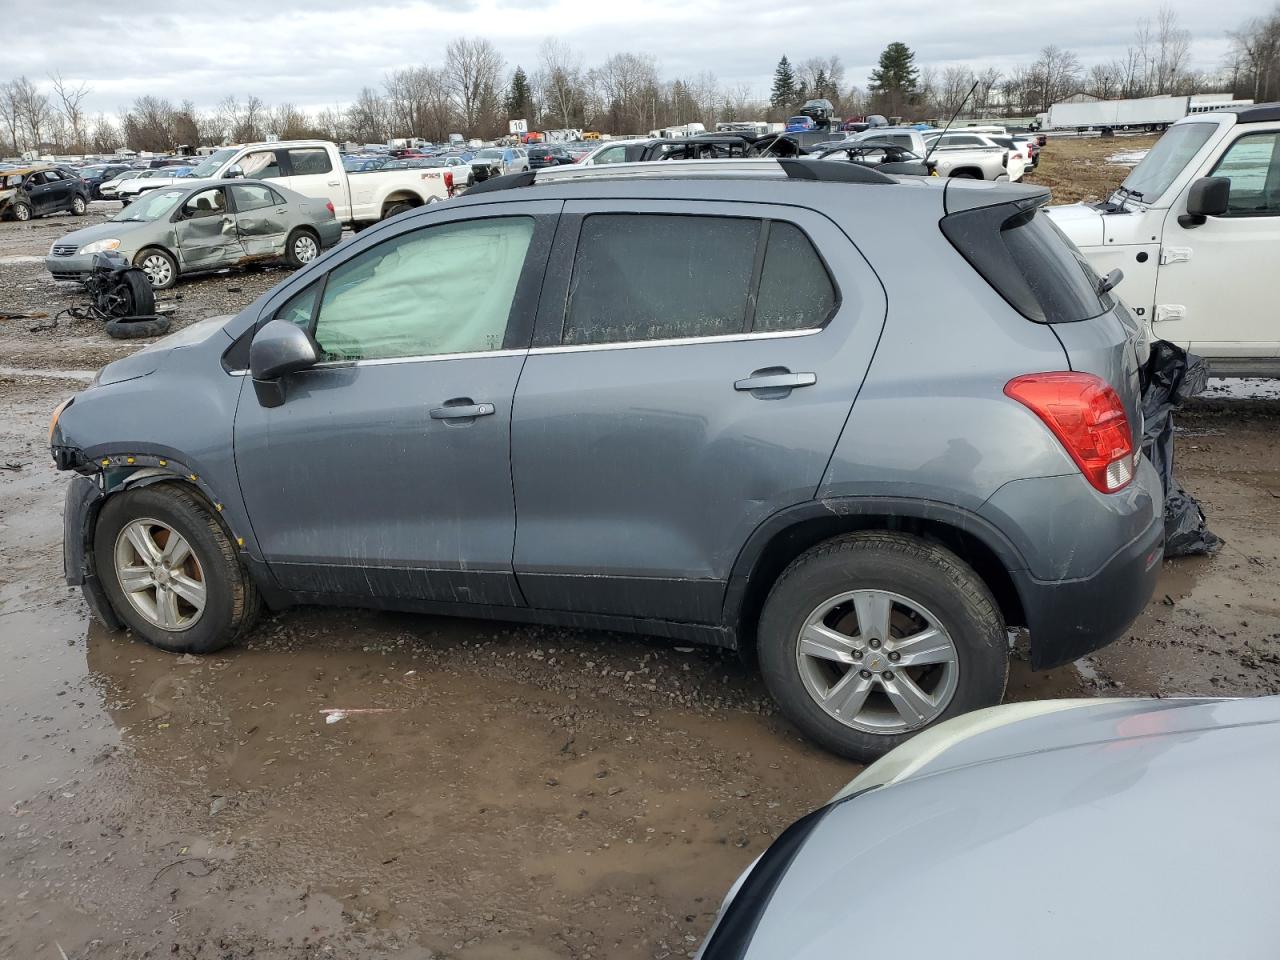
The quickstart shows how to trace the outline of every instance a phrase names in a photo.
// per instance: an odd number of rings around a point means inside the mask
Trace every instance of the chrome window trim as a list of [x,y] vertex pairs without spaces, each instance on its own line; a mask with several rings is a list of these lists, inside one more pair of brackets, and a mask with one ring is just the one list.
[[562,345],[531,348],[528,353],[532,355],[585,352],[592,351],[720,343],[773,339],[786,339],[816,335],[822,332],[826,327],[819,327],[793,331],[773,331],[653,340],[640,340],[609,343]]
[[309,369],[326,369],[359,366],[376,366],[407,363],[414,363],[507,356],[520,356],[530,352],[525,348],[453,353],[448,354],[379,358],[356,360],[336,360],[319,362]]
[[[425,355],[357,360],[343,360],[321,361],[298,373],[304,373],[308,370],[323,369],[334,369],[364,366],[376,366],[406,363],[415,363],[490,357],[523,356],[530,351],[523,348],[433,355]],[[226,372],[232,376],[248,376],[249,372],[246,368]]]

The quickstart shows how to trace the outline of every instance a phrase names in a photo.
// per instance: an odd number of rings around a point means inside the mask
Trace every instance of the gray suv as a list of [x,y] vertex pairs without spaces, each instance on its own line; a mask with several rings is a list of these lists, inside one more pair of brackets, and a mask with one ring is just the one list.
[[1028,627],[1034,668],[1063,664],[1118,637],[1150,598],[1162,556],[1161,486],[1140,451],[1140,327],[1043,213],[1043,188],[891,177],[848,163],[757,159],[571,168],[493,178],[461,198],[384,221],[309,264],[234,317],[206,320],[110,366],[55,414],[50,443],[59,468],[77,471],[65,506],[65,572],[98,617],[170,651],[212,652],[244,636],[262,605],[339,604],[640,632],[734,648],[755,657],[780,708],[811,738],[851,758],[871,759],[937,721],[1000,701],[1006,682],[1011,626]]

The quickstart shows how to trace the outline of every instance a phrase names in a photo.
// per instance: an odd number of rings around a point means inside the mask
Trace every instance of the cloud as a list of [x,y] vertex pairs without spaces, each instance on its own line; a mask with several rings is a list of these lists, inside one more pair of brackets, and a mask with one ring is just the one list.
[[[510,68],[519,63],[532,73],[542,39],[553,35],[568,41],[589,67],[622,50],[653,54],[666,78],[712,72],[724,85],[748,84],[759,97],[766,94],[774,64],[783,52],[796,62],[817,55],[840,54],[848,82],[862,84],[884,45],[898,39],[915,48],[919,65],[957,63],[1008,70],[1031,62],[1046,42],[1077,51],[1086,65],[1122,56],[1139,17],[1156,15],[1155,0],[1126,6],[1120,15],[1113,0],[1043,0],[1023,8],[1006,0],[934,5],[924,16],[918,7],[863,0],[779,4],[776,0],[653,0],[637,5],[584,0],[375,0],[362,6],[349,0],[279,0],[271,4],[241,4],[233,12],[213,4],[181,4],[166,0],[134,0],[124,7],[95,0],[60,0],[57,38],[48,32],[47,9],[31,4],[9,4],[5,14],[6,33],[49,41],[7,45],[3,73],[42,82],[52,70],[91,84],[90,110],[113,112],[144,93],[193,103],[205,110],[227,95],[257,95],[269,104],[289,101],[309,109],[351,102],[362,86],[379,86],[387,71],[412,64],[441,62],[448,39],[461,35],[486,36],[501,50]],[[1210,6],[1181,1],[1176,6],[1183,25],[1193,33],[1193,66],[1215,69],[1226,49],[1225,33],[1256,12],[1256,0],[1226,0]]]

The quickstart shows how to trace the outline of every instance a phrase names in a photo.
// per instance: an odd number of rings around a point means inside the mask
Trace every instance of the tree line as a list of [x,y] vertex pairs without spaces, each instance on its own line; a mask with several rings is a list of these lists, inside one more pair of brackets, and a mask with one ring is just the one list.
[[786,118],[810,98],[829,99],[840,117],[875,113],[917,120],[948,117],[963,105],[966,116],[1028,116],[1078,92],[1104,99],[1222,91],[1257,100],[1280,97],[1280,4],[1269,14],[1252,19],[1230,34],[1231,50],[1221,70],[1211,75],[1189,67],[1190,35],[1171,8],[1162,8],[1154,19],[1140,19],[1123,57],[1085,69],[1075,53],[1050,44],[1029,64],[975,71],[965,65],[917,66],[914,52],[901,41],[887,45],[863,87],[849,81],[840,56],[814,57],[795,64],[784,54],[775,67],[768,99],[757,98],[750,85],[723,86],[711,72],[664,79],[655,56],[622,51],[589,68],[579,53],[558,38],[547,38],[530,65],[509,66],[494,44],[483,38],[457,37],[447,45],[443,62],[393,70],[376,86],[365,86],[349,104],[306,112],[290,102],[269,105],[256,95],[226,97],[211,110],[153,94],[140,96],[113,116],[84,109],[92,88],[54,73],[39,86],[25,76],[0,84],[0,155],[38,149],[60,153],[110,153],[123,146],[140,152],[261,140],[271,133],[285,139],[311,138],[374,143],[400,136],[442,141],[453,131],[487,139],[506,134],[509,119],[525,119],[532,129],[578,128],[632,134],[684,123]]

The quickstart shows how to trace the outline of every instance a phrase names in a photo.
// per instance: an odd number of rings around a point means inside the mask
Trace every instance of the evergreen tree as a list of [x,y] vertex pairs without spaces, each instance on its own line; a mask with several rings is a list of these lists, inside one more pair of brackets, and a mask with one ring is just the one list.
[[914,63],[914,52],[902,42],[893,42],[888,45],[880,56],[877,68],[873,70],[869,79],[869,88],[875,100],[885,112],[899,114],[911,100],[917,89],[919,75]]
[[508,119],[526,119],[533,123],[533,100],[531,88],[526,74],[521,67],[517,66],[511,78],[504,104]]
[[787,56],[783,54],[775,70],[773,84],[770,97],[770,103],[775,110],[786,112],[796,100],[796,79],[792,68]]
[[824,99],[832,99],[829,80],[824,70],[819,69],[814,79],[814,88],[812,94],[813,98]]

